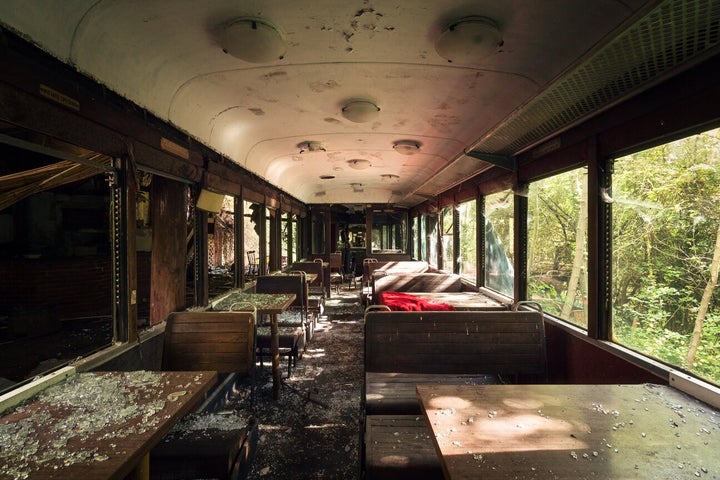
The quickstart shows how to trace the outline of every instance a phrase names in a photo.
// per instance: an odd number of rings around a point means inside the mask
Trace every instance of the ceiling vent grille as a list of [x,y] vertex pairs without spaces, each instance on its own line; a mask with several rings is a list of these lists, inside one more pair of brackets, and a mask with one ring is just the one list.
[[476,151],[510,154],[515,154],[527,147],[540,141],[587,116],[602,110],[625,96],[650,86],[680,66],[716,53],[720,44],[720,2],[709,0],[666,0],[616,38],[560,79],[544,93],[513,114],[506,122],[486,136],[474,147]]

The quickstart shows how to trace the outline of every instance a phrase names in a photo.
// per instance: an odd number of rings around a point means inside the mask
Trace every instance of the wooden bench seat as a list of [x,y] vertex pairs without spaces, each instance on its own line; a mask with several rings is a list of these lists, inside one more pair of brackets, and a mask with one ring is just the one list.
[[[254,367],[255,313],[237,311],[225,312],[204,311],[200,312],[173,312],[167,317],[164,340],[162,366],[164,370],[188,371],[199,370],[212,370],[228,374],[223,382],[208,394],[203,409],[218,402],[212,400],[237,377],[249,374]],[[186,416],[170,434],[166,435],[150,453],[150,478],[156,480],[211,478],[233,480],[246,477],[256,450],[258,431],[256,421],[249,415],[242,427],[226,428],[213,428],[209,422],[193,423],[188,420],[204,415],[206,419],[211,413],[202,411]]]
[[365,420],[364,442],[365,446],[365,480],[443,480],[443,473],[424,419],[421,415],[368,415]]
[[207,421],[213,415],[220,418],[219,423],[228,423],[227,415],[209,414],[194,414],[187,417],[169,434],[164,437],[157,446],[150,451],[150,480],[173,480],[206,478],[235,480],[247,477],[257,448],[258,438],[258,425],[252,417],[242,426],[229,427],[225,425],[211,426],[215,420]]
[[367,478],[443,478],[435,450],[417,398],[416,386],[423,384],[453,384],[494,383],[503,378],[526,381],[545,381],[547,377],[544,326],[541,313],[533,311],[492,311],[404,312],[372,310],[365,314],[365,379],[363,397],[365,416],[364,470]]
[[[366,411],[374,413],[416,413],[420,411],[414,389],[407,387],[408,382],[426,379],[431,383],[443,382],[435,375],[453,375],[457,378],[447,377],[447,381],[467,381],[463,376],[475,376],[478,382],[492,382],[501,377],[517,380],[543,381],[547,376],[544,328],[541,314],[537,312],[483,311],[423,312],[393,312],[369,311],[365,317],[365,390],[363,399]],[[399,410],[401,406],[412,406],[407,411]],[[392,398],[386,396],[392,390]]]
[[367,415],[380,414],[407,414],[420,415],[422,412],[416,396],[416,385],[421,384],[442,384],[463,385],[498,384],[498,376],[489,374],[439,374],[367,372],[365,376],[365,411]]

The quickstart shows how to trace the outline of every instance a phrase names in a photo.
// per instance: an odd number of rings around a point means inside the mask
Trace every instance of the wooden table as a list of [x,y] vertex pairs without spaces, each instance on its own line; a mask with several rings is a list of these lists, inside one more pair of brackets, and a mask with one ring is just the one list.
[[42,391],[29,403],[4,413],[0,420],[0,479],[26,478],[31,479],[122,479],[133,472],[139,478],[148,474],[148,453],[182,417],[193,410],[217,380],[217,372],[160,372],[135,371],[81,373]]
[[435,302],[443,303],[451,305],[457,310],[476,310],[483,311],[487,310],[494,311],[507,310],[508,306],[481,293],[477,292],[404,292],[417,297]]
[[561,479],[631,479],[720,478],[720,412],[670,387],[648,385],[542,385],[418,386],[417,391],[446,479],[512,479],[516,478]]
[[280,392],[281,380],[279,345],[279,331],[277,317],[278,314],[284,312],[294,301],[297,295],[291,294],[249,293],[235,290],[230,292],[211,302],[210,308],[213,310],[230,310],[234,304],[243,303],[247,303],[251,304],[255,307],[258,314],[269,314],[271,317],[271,335],[270,342],[272,361],[273,393],[273,399],[278,401]]

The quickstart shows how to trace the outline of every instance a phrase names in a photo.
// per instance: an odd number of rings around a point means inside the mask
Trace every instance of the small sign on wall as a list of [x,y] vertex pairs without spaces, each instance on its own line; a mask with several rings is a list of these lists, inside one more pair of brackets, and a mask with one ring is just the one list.
[[223,204],[224,196],[223,194],[216,193],[202,188],[197,203],[197,208],[206,211],[214,213],[220,213]]

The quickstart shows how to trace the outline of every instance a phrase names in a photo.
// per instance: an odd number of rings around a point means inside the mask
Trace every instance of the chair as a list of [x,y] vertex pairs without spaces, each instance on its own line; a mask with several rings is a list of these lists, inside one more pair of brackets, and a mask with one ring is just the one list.
[[258,276],[259,271],[257,258],[256,251],[246,251],[248,261],[246,267],[246,279],[252,279]]
[[339,292],[340,286],[344,280],[344,270],[342,262],[342,252],[337,252],[333,253],[329,253],[329,257],[330,281],[331,285],[335,285],[336,292],[340,293]]

